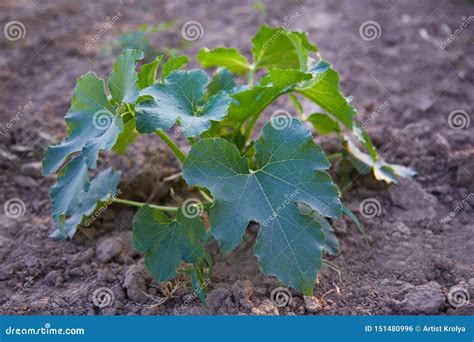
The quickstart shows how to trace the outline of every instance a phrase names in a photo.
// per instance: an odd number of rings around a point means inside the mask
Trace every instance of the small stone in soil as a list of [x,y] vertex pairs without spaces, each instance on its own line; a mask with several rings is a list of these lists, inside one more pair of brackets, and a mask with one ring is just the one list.
[[251,312],[255,315],[279,315],[279,312],[277,308],[269,299],[264,299],[261,304],[257,307],[256,308],[252,308]]

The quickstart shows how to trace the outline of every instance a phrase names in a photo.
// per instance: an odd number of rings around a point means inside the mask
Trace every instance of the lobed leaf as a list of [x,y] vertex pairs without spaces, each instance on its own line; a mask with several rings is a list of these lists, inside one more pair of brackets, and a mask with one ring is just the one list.
[[375,161],[373,159],[370,155],[363,153],[350,139],[346,137],[344,153],[346,157],[350,160],[358,171],[363,174],[368,174],[371,170],[377,180],[382,180],[388,183],[398,183],[398,177],[411,177],[417,174],[416,172],[402,165],[390,164],[379,158]]
[[145,261],[145,265],[157,281],[164,281],[174,278],[176,274],[176,270],[182,261],[189,263],[195,263],[205,258],[205,252],[201,242],[205,235],[205,228],[199,217],[191,218],[186,217],[179,208],[176,220],[172,220],[160,211],[150,206],[146,205],[139,209],[134,218],[133,227],[133,242],[134,246],[139,252],[144,253]]
[[[88,168],[95,169],[100,150],[109,150],[113,148],[119,151],[124,151],[129,141],[133,138],[135,133],[133,117],[122,116],[122,106],[128,108],[129,103],[134,103],[138,96],[137,76],[135,69],[137,61],[143,58],[143,53],[138,50],[125,50],[115,61],[108,82],[111,100],[108,100],[105,82],[94,73],[90,72],[82,76],[78,81],[74,90],[70,109],[65,116],[68,128],[68,136],[57,145],[48,147],[43,162],[43,174],[47,175],[60,169],[56,185],[52,186],[50,191],[53,216],[62,231],[64,229],[65,217],[74,214],[83,192],[87,192],[89,188]],[[124,131],[124,120],[127,118]],[[67,160],[71,161],[63,166]]]
[[150,133],[159,130],[166,130],[178,122],[182,125],[183,132],[186,137],[197,137],[211,126],[211,121],[221,121],[225,116],[231,101],[230,97],[226,94],[222,93],[217,94],[205,100],[205,89],[209,82],[209,78],[205,72],[201,70],[193,70],[191,71],[176,71],[169,75],[163,84],[157,83],[147,88],[142,90],[141,95],[145,96],[149,96],[153,99],[143,101],[136,106],[136,112],[137,128],[139,132],[146,133]]
[[108,103],[104,81],[98,78],[96,74],[89,72],[80,78],[74,90],[71,107],[64,117],[68,126],[69,136],[58,145],[48,147],[43,162],[43,174],[47,175],[58,170],[70,154],[77,152],[82,152],[90,167],[95,167],[95,162],[97,155],[99,149],[109,149],[114,145],[118,135],[122,129],[123,125],[121,118],[116,114],[114,114],[114,108]]
[[280,130],[273,127],[273,122],[266,125],[259,140],[255,144],[257,170],[250,170],[248,158],[242,157],[235,146],[223,139],[204,139],[193,146],[183,166],[183,177],[189,185],[193,186],[198,184],[209,189],[214,199],[214,204],[210,212],[212,233],[224,250],[230,250],[238,245],[249,222],[254,221],[261,223],[255,250],[263,273],[276,276],[283,282],[306,294],[311,294],[316,275],[321,265],[321,255],[325,245],[324,234],[320,224],[312,218],[300,213],[297,203],[304,203],[322,216],[331,217],[340,217],[342,212],[338,189],[326,172],[329,164],[320,147],[314,143],[308,130],[298,120],[293,119],[290,126]]

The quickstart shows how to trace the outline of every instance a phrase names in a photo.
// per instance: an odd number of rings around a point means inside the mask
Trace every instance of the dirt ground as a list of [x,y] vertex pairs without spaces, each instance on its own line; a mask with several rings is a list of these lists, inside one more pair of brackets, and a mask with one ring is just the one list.
[[[448,118],[450,112],[463,110],[474,119],[474,23],[470,23],[443,48],[442,44],[474,11],[473,4],[466,1],[405,0],[329,1],[267,1],[265,12],[255,10],[252,1],[113,1],[5,0],[0,3],[0,24],[18,19],[27,29],[23,38],[13,42],[0,37],[0,202],[4,208],[10,199],[20,199],[24,204],[17,219],[0,213],[0,314],[130,315],[209,314],[367,315],[388,314],[474,314],[474,201],[474,122],[463,129],[451,128]],[[176,47],[193,56],[201,47],[236,46],[249,56],[251,37],[262,23],[281,25],[292,16],[297,17],[290,29],[304,29],[341,74],[343,91],[353,97],[353,102],[380,152],[387,160],[409,166],[417,171],[418,175],[395,186],[386,186],[369,177],[354,174],[350,184],[340,182],[344,200],[363,221],[371,241],[368,248],[352,222],[341,220],[334,222],[341,246],[338,256],[327,258],[341,273],[324,266],[315,285],[315,298],[308,298],[291,291],[292,301],[278,308],[270,293],[281,285],[274,279],[261,275],[252,252],[257,227],[249,227],[245,240],[235,251],[224,255],[213,245],[209,250],[216,258],[215,275],[209,286],[208,308],[201,307],[184,280],[157,285],[147,273],[140,257],[131,247],[130,234],[133,210],[114,204],[90,227],[83,229],[73,241],[56,241],[47,236],[54,228],[47,189],[55,179],[41,177],[40,163],[46,146],[65,136],[64,114],[68,108],[75,79],[91,69],[102,75],[109,72],[113,57],[102,49],[121,32],[136,29],[144,22],[154,25],[174,19],[179,23],[174,29],[151,37],[152,48]],[[156,137],[141,137],[123,157],[105,155],[99,168],[113,165],[124,171],[121,187],[124,197],[156,203],[173,203],[173,195],[182,193],[180,181],[166,179],[176,171],[176,164]],[[197,20],[204,28],[203,38],[182,47],[181,24],[189,20]],[[367,21],[375,21],[380,27],[380,37],[372,40],[362,40],[358,29]],[[375,216],[360,213],[360,202],[374,198],[380,205]],[[330,151],[339,148],[332,139],[317,137],[317,141]],[[281,98],[265,114],[281,108],[291,109],[287,98]],[[461,305],[454,303],[450,294],[457,292],[466,299]],[[115,16],[120,17],[109,27],[105,25]]]

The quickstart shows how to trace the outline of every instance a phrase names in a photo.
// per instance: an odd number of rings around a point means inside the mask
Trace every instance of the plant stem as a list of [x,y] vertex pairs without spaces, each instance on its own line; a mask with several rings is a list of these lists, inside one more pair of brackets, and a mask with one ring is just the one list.
[[169,147],[182,164],[183,163],[186,157],[186,156],[174,142],[166,133],[161,130],[156,130],[155,133],[163,139],[163,140]]
[[336,152],[338,153],[332,153],[334,154],[327,155],[328,160],[331,161],[337,158],[342,158],[342,153],[340,152]]
[[254,82],[255,68],[255,67],[253,64],[250,69],[248,74],[248,78],[247,82],[249,86],[253,86]]
[[257,121],[259,117],[259,115],[254,115],[250,120],[248,125],[246,128],[244,135],[245,141],[246,141],[249,139],[252,132],[255,124]]
[[153,208],[163,211],[175,212],[179,209],[176,207],[161,206],[139,202],[128,200],[116,198],[114,198],[113,201],[114,203],[118,203],[131,206],[140,207],[145,206],[143,205],[148,205]]

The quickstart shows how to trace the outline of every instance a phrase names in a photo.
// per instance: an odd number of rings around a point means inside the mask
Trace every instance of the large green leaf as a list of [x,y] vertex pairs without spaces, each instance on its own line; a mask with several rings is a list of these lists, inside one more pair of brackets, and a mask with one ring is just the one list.
[[189,185],[200,185],[209,189],[215,201],[210,213],[212,229],[212,233],[224,250],[234,249],[239,243],[249,222],[254,221],[261,223],[255,249],[263,273],[276,276],[284,283],[295,288],[304,293],[311,294],[315,278],[321,264],[321,255],[325,245],[325,238],[320,224],[312,218],[300,213],[297,203],[304,203],[323,217],[341,217],[342,210],[337,187],[325,170],[330,166],[320,147],[314,143],[309,132],[299,120],[293,119],[285,129],[277,129],[273,127],[273,121],[264,127],[261,138],[255,143],[257,170],[250,170],[248,158],[242,157],[235,146],[223,139],[204,139],[193,146],[183,166],[183,177]]
[[312,51],[317,50],[315,46],[308,42],[305,34],[296,32],[291,32],[281,27],[274,28],[263,25],[252,39],[252,53],[256,70],[265,68],[270,70],[274,68],[286,69],[290,68],[305,71],[307,67],[308,51],[309,47]]
[[[124,125],[121,113],[123,104],[135,102],[138,95],[137,76],[135,70],[137,61],[143,58],[143,52],[136,50],[126,50],[116,59],[108,82],[112,100],[108,100],[105,82],[94,73],[89,72],[79,79],[74,90],[70,109],[65,116],[68,128],[68,136],[57,145],[48,147],[43,162],[43,174],[47,175],[62,168],[58,175],[56,184],[51,187],[50,192],[52,203],[52,213],[62,233],[65,225],[65,218],[75,214],[83,192],[87,192],[89,188],[88,168],[95,169],[100,150],[109,150],[114,147],[123,151],[130,139],[122,139],[120,146],[116,147],[116,142],[123,134]],[[125,135],[130,138],[134,131],[132,122]],[[135,119],[129,118],[128,122]],[[63,167],[66,161],[70,161]],[[70,221],[70,225],[76,226]]]
[[348,129],[352,130],[353,122],[356,112],[345,97],[340,93],[339,76],[335,70],[331,68],[329,63],[321,59],[310,71],[313,75],[312,79],[304,83],[300,86],[296,88],[298,92],[310,100],[314,102],[324,110],[342,122]]
[[[77,228],[85,218],[89,216],[95,212],[96,208],[109,200],[116,193],[121,173],[110,168],[101,172],[96,178],[92,180],[88,189],[81,188],[80,181],[73,194],[74,195],[79,194],[79,200],[72,206],[64,223],[64,227],[57,228],[51,235],[52,237],[61,238],[72,238],[76,232]],[[67,193],[71,193],[71,189],[68,189]],[[66,168],[71,167],[71,162]]]
[[83,152],[85,158],[90,166],[95,166],[95,162],[97,155],[99,149],[109,149],[114,145],[118,135],[122,129],[123,125],[121,118],[114,113],[114,109],[108,102],[103,79],[99,79],[95,73],[87,73],[79,79],[73,94],[71,106],[65,117],[68,126],[69,136],[58,145],[48,147],[43,163],[43,171],[44,175],[57,171],[69,155],[76,152]]
[[211,121],[220,121],[226,116],[228,107],[232,99],[225,93],[219,93],[205,100],[205,89],[209,81],[207,74],[201,70],[193,70],[191,71],[176,71],[169,75],[163,84],[157,83],[147,88],[142,90],[141,95],[153,97],[152,99],[143,101],[136,106],[136,110],[137,128],[139,132],[146,133],[150,133],[159,130],[165,130],[169,128],[179,121],[185,136],[190,137],[197,137],[211,126]]
[[115,61],[108,83],[115,106],[110,103],[107,97],[107,92],[104,81],[91,71],[80,77],[74,90],[70,110],[65,114],[69,136],[57,145],[48,147],[43,162],[43,174],[46,175],[57,171],[62,165],[68,156],[77,152],[81,152],[89,168],[95,168],[99,150],[110,150],[115,144],[119,135],[123,129],[123,122],[119,112],[122,103],[135,102],[138,95],[137,76],[135,70],[137,60],[143,58],[143,53],[138,50],[125,50]]
[[115,60],[112,71],[108,80],[108,86],[113,100],[117,103],[127,103],[131,104],[135,102],[138,97],[139,89],[137,82],[138,78],[136,71],[136,63],[143,59],[144,55],[142,51],[139,50],[127,49]]
[[251,67],[246,57],[241,55],[237,49],[233,48],[226,48],[223,47],[210,50],[207,48],[203,48],[198,52],[197,58],[201,65],[205,68],[220,67],[224,67],[228,69],[233,73],[241,75],[245,75],[249,71]]
[[201,242],[205,235],[205,228],[199,217],[188,218],[179,208],[177,215],[176,220],[172,220],[160,211],[147,205],[140,208],[135,216],[133,224],[133,242],[134,246],[139,252],[144,253],[145,261],[147,268],[157,281],[164,281],[175,277],[176,270],[182,261],[189,263],[195,263],[204,259],[205,253],[203,246]]
[[55,184],[50,189],[50,193],[52,204],[52,215],[61,228],[62,229],[66,215],[69,215],[73,213],[80,200],[81,193],[89,188],[89,178],[87,166],[83,157],[79,155],[68,163],[59,173]]

